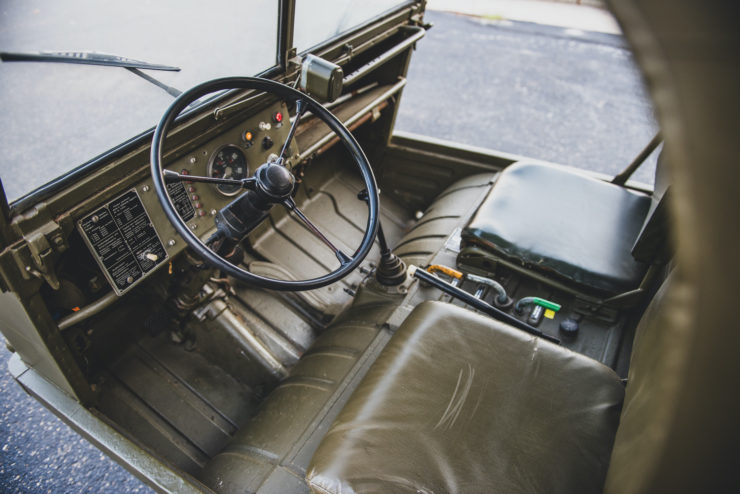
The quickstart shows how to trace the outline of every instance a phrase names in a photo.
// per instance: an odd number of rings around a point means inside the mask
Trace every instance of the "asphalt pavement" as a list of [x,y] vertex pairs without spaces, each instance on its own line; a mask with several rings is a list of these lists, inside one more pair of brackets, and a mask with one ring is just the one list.
[[[629,50],[621,36],[532,23],[490,19],[430,11],[425,19],[436,24],[418,46],[412,60],[396,126],[397,129],[614,175],[626,166],[651,140],[657,129],[651,104]],[[637,181],[653,184],[654,156],[632,177]]]
[[[435,24],[415,53],[397,122],[397,129],[614,174],[620,170],[651,138],[656,128],[650,104],[628,50],[620,36],[526,23],[484,19],[439,12],[428,12],[427,19]],[[48,493],[92,493],[151,492],[146,486],[85,441],[21,390],[5,371],[10,353],[2,346],[0,357],[0,492]],[[638,172],[637,179],[652,183],[652,170],[648,167]]]

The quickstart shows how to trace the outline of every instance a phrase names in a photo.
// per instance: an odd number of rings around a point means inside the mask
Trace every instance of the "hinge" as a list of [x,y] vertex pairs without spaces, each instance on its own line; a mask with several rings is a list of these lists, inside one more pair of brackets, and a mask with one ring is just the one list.
[[422,7],[421,5],[414,9],[414,13],[410,17],[410,21],[411,25],[419,26],[427,30],[431,29],[434,25],[432,23],[428,23],[424,21],[424,14],[426,6],[424,1],[424,5]]
[[346,43],[342,46],[342,51],[346,58],[347,63],[348,62],[352,60],[354,53],[354,47],[352,44]]
[[287,65],[286,70],[287,68],[286,72],[290,72],[291,62],[294,62],[294,59],[298,58],[300,59],[297,55],[297,49],[294,47],[288,50],[285,54],[285,58]]
[[34,266],[25,266],[24,270],[38,278],[42,278],[55,290],[59,290],[60,284],[55,272],[55,261],[58,255],[65,247],[61,229],[57,223],[52,222],[46,224],[41,228],[24,237],[25,242],[28,246]]
[[[50,219],[44,205],[40,205],[25,215],[14,218],[13,225],[17,232],[21,234],[24,242],[17,248],[12,249],[14,258],[24,279],[30,279],[34,277],[45,280],[54,290],[59,289],[60,283],[55,271],[55,262],[59,255],[67,249],[62,228],[56,221]],[[26,231],[29,227],[34,229]]]
[[287,67],[286,74],[289,78],[293,74],[300,71],[302,67],[303,59],[295,54],[293,51],[293,56],[287,60]]

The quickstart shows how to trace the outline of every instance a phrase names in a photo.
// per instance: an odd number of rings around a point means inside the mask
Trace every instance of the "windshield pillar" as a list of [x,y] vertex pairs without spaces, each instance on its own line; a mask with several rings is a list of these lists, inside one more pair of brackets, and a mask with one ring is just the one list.
[[294,30],[295,8],[295,0],[279,0],[279,20],[277,46],[277,64],[282,67],[283,71],[287,71],[288,61],[293,55],[295,51],[294,44]]

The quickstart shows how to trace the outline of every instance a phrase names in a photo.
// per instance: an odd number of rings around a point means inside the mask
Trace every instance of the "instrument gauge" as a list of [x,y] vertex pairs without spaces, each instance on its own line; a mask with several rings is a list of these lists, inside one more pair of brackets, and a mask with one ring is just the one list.
[[[212,155],[208,165],[207,173],[209,177],[218,178],[225,178],[237,180],[241,180],[249,176],[249,170],[246,158],[242,150],[238,147],[234,145],[227,145],[220,148]],[[219,192],[226,196],[232,196],[237,194],[242,188],[237,185],[230,185],[218,184],[217,188]]]

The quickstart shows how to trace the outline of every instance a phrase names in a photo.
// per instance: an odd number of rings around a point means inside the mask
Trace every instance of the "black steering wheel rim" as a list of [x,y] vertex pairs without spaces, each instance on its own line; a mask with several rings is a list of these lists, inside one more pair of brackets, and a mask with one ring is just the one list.
[[[273,290],[292,291],[315,289],[331,284],[344,277],[360,265],[372,248],[378,229],[379,207],[378,190],[372,170],[366,156],[348,129],[330,112],[314,99],[286,85],[267,79],[248,77],[226,77],[205,82],[195,86],[177,97],[164,113],[154,132],[151,149],[151,172],[155,190],[166,216],[183,239],[202,259],[212,266],[242,281]],[[362,176],[367,192],[368,218],[362,241],[349,262],[341,263],[339,268],[322,276],[305,280],[282,280],[260,276],[232,264],[208,248],[188,227],[179,215],[167,191],[163,173],[162,156],[165,139],[173,122],[179,114],[193,102],[206,95],[216,92],[231,89],[256,90],[276,95],[290,103],[302,100],[311,112],[329,126],[350,153]]]

